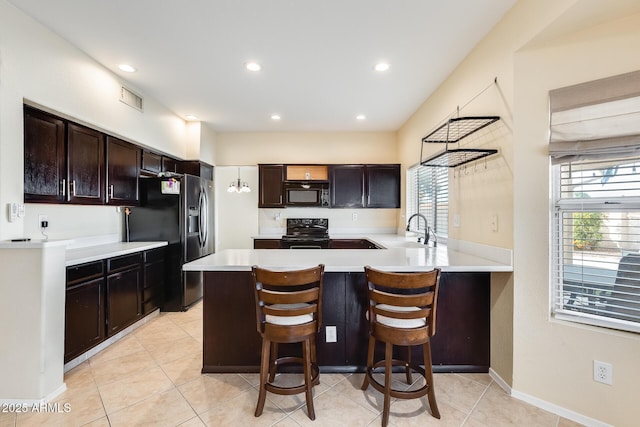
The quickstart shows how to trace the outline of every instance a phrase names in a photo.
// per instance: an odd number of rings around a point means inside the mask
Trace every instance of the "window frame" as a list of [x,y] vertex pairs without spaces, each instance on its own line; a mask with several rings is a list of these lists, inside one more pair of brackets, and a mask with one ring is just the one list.
[[[570,301],[564,302],[567,289],[572,287],[565,283],[566,277],[570,273],[563,271],[565,267],[565,258],[570,255],[574,257],[574,252],[565,251],[567,232],[564,228],[563,214],[581,212],[599,212],[607,214],[616,214],[623,213],[640,215],[640,196],[623,197],[606,195],[602,197],[588,198],[563,197],[562,188],[561,167],[569,165],[587,165],[599,161],[586,159],[562,162],[551,165],[551,190],[550,223],[551,227],[550,246],[550,314],[552,318],[565,321],[631,332],[640,333],[640,320],[632,320],[616,318],[610,306],[605,305],[604,309],[600,310],[603,314],[593,314],[599,310],[593,309],[583,309],[583,311],[565,308],[570,305]],[[607,279],[602,276],[596,276],[600,282],[586,282],[585,278],[594,278],[585,272],[587,264],[582,259],[581,284],[583,291],[577,295],[589,299],[589,291],[585,290],[606,283]],[[620,239],[616,240],[608,238],[608,243],[616,243],[621,249],[621,254],[614,275],[614,283],[618,283],[620,264],[625,250],[621,248],[627,241]],[[616,166],[620,167],[640,161],[637,156],[628,156],[613,160]],[[634,183],[634,189],[640,189],[640,181]],[[610,262],[618,256],[612,256],[602,262]],[[615,295],[616,291],[613,287],[610,292]],[[573,263],[567,265],[580,265],[580,263]]]

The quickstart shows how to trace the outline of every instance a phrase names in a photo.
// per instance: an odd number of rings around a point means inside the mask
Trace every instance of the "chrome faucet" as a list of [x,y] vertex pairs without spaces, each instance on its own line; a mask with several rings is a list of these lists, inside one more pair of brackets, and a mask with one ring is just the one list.
[[[415,213],[409,217],[406,228],[406,231],[410,231],[410,225],[411,221],[414,217],[418,217],[423,219],[425,224],[424,235],[424,240],[423,244],[426,245],[428,244],[431,234],[433,230],[428,226],[427,220],[425,216],[419,213]],[[434,231],[433,234],[434,240],[433,245],[435,248],[437,245],[437,237]],[[417,241],[420,242],[420,236]]]

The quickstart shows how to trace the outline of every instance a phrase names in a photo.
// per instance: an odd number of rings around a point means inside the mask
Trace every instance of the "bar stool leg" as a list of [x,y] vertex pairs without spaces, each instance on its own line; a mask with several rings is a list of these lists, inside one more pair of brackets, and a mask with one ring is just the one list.
[[313,403],[313,396],[312,389],[313,385],[311,363],[311,352],[310,339],[306,338],[303,343],[304,376],[305,386],[306,401],[308,416],[311,420],[315,420],[315,413]]
[[434,382],[433,384],[432,364],[432,360],[430,347],[430,343],[428,342],[423,344],[423,348],[425,371],[425,378],[428,384],[428,391],[427,395],[432,414],[435,418],[440,419],[440,415],[436,400]]
[[274,382],[277,371],[276,361],[278,357],[278,343],[274,342],[271,342],[270,348],[269,371],[268,369],[269,375],[269,382]]
[[393,346],[389,343],[385,343],[385,379],[384,404],[383,411],[382,426],[385,427],[388,425],[390,408],[391,379],[392,367],[392,350]]
[[411,363],[411,346],[406,346],[407,354],[405,361],[405,369],[407,384],[411,385],[412,384],[412,380],[411,367],[410,369]]
[[269,340],[263,338],[262,343],[261,357],[260,376],[260,382],[259,397],[255,413],[255,416],[258,417],[262,414],[266,398],[266,390],[265,385],[267,381],[268,377],[270,360],[269,359],[270,355],[271,343]]
[[373,368],[373,362],[375,346],[375,340],[372,335],[369,338],[368,352],[367,361],[364,379],[361,388],[363,391],[367,389],[369,385],[369,377],[370,373]]

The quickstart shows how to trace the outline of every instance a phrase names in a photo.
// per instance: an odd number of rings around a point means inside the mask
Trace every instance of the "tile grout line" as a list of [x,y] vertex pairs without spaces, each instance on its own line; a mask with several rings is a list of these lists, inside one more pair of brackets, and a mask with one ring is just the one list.
[[479,404],[482,399],[488,392],[492,383],[493,383],[493,379],[488,385],[486,385],[485,389],[471,409],[469,411],[462,423],[461,426],[464,426],[470,418],[473,412]]

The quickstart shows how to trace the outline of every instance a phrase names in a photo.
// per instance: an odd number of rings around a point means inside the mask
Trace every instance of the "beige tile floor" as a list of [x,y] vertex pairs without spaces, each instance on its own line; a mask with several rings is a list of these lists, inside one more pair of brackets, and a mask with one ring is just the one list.
[[[202,352],[202,305],[198,304],[185,313],[163,313],[111,346],[65,374],[67,390],[55,400],[61,409],[68,403],[69,412],[0,413],[0,426],[155,426],[307,426],[379,426],[381,421],[382,396],[371,387],[365,392],[361,391],[362,374],[321,374],[321,384],[314,388],[315,421],[309,421],[304,408],[304,394],[293,396],[278,396],[269,394],[262,417],[253,416],[257,399],[257,374],[201,374]],[[391,406],[390,426],[464,426],[471,427],[526,426],[571,427],[577,424],[507,396],[487,374],[435,374],[436,395],[442,417],[439,421],[430,415],[426,398],[394,401]],[[280,381],[296,381],[298,376],[290,374],[279,377]]]

